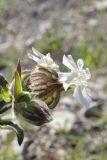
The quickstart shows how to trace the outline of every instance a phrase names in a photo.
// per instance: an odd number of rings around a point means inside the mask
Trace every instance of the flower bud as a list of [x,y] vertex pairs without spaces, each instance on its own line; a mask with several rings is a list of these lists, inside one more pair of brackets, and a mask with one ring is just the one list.
[[37,67],[31,71],[30,80],[31,83],[31,87],[32,91],[36,93],[37,97],[46,103],[50,109],[54,108],[57,104],[59,100],[60,96],[61,90],[62,85],[58,82],[58,76],[56,71],[45,68],[39,68]]
[[22,117],[28,122],[34,125],[38,126],[43,125],[43,124],[48,122],[52,120],[52,118],[49,110],[47,106],[43,101],[39,100],[34,100],[32,101],[28,104],[24,102],[20,103],[16,103],[16,112],[15,110],[16,114],[22,115],[20,116]]

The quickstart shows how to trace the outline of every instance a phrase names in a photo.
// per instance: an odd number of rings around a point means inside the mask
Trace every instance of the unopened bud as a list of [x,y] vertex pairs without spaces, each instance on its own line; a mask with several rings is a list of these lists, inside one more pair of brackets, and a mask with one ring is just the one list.
[[20,103],[17,103],[16,106],[16,113],[17,113],[23,117],[26,121],[34,125],[35,125],[39,126],[52,120],[52,119],[49,109],[45,103],[43,101],[39,100],[36,100],[32,101],[28,104],[24,102]]

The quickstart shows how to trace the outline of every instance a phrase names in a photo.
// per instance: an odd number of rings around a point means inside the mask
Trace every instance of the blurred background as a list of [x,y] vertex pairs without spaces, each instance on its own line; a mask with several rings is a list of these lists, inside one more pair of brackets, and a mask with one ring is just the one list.
[[[89,67],[92,73],[92,79],[89,85],[90,86],[93,102],[91,108],[86,110],[77,103],[71,96],[65,95],[62,96],[58,105],[53,113],[54,120],[50,123],[41,127],[37,127],[27,124],[28,125],[23,124],[25,132],[25,137],[23,145],[19,148],[15,135],[9,131],[0,130],[0,160],[107,160],[107,75],[107,4],[107,0],[0,0],[0,73],[3,73],[11,82],[17,60],[20,56],[22,63],[23,69],[28,69],[34,67],[35,63],[27,58],[27,53],[31,51],[32,46],[34,47],[44,54],[51,51],[52,56],[57,63],[61,64],[63,54],[72,54],[75,60],[79,58],[83,58],[85,62],[85,66]],[[61,70],[65,70],[64,66],[61,66]]]

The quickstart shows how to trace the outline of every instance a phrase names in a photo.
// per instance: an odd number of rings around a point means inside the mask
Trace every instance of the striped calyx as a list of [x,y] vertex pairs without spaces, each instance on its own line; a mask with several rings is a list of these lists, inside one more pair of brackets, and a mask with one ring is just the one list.
[[52,119],[50,111],[46,104],[42,101],[40,100],[34,99],[36,100],[33,100],[28,103],[24,102],[16,103],[16,114],[20,116],[25,119],[25,120],[31,124],[38,126],[43,125],[43,124],[51,121]]
[[31,86],[32,91],[36,93],[37,97],[42,100],[47,104],[50,109],[55,108],[59,100],[62,86],[59,82],[58,80],[58,76],[56,71],[45,68],[39,67],[35,67],[31,72],[30,78]]

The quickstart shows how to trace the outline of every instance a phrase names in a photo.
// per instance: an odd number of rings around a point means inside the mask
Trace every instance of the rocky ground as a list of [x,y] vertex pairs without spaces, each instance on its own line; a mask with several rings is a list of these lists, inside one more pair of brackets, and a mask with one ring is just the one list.
[[107,131],[106,129],[107,125],[107,107],[106,109],[107,102],[107,96],[104,91],[106,84],[106,80],[102,82],[103,77],[101,76],[98,81],[97,81],[90,83],[90,87],[92,92],[93,102],[91,108],[87,109],[80,107],[74,100],[71,96],[68,96],[62,97],[57,107],[53,113],[53,121],[49,124],[36,130],[36,134],[35,136],[35,130],[33,134],[26,132],[26,139],[24,145],[23,152],[22,152],[25,160],[37,159],[56,160],[91,160],[101,160],[106,159],[106,151],[107,137],[106,139]]
[[92,70],[92,80],[89,85],[92,93],[93,102],[91,108],[87,109],[83,108],[78,104],[74,100],[70,95],[62,96],[60,101],[57,107],[53,113],[53,121],[45,126],[38,128],[32,128],[32,126],[25,127],[26,133],[24,143],[20,149],[17,145],[13,135],[10,132],[5,135],[0,133],[0,155],[3,155],[0,160],[15,159],[34,160],[102,160],[106,160],[107,140],[107,75],[107,39],[106,35],[107,31],[107,1],[105,0],[32,0],[1,0],[0,5],[0,72],[4,73],[10,81],[15,69],[16,62],[18,57],[22,57],[23,68],[30,68],[35,65],[32,61],[28,60],[27,53],[31,51],[31,47],[34,46],[43,53],[51,52],[54,59],[60,64],[63,54],[73,53],[74,60],[79,57],[84,59],[87,66]]

